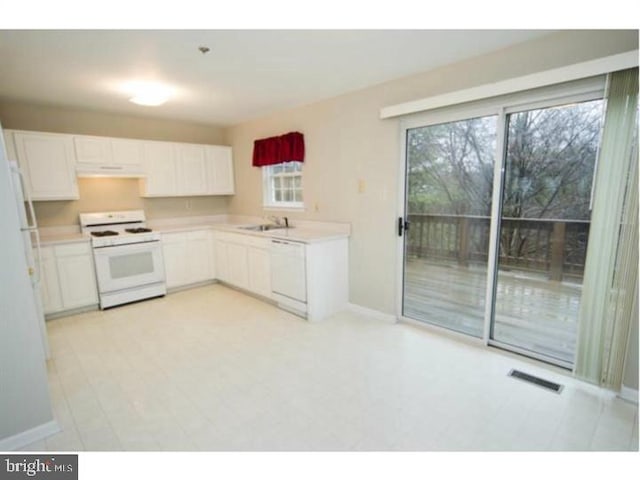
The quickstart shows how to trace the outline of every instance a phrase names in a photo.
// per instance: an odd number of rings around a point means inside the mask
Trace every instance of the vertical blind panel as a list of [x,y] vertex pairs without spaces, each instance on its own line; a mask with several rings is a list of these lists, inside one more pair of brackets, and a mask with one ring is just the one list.
[[607,318],[616,319],[609,323],[609,328],[605,338],[602,381],[603,385],[610,388],[617,389],[621,386],[629,334],[631,330],[631,323],[634,319],[634,304],[637,300],[638,250],[638,166],[637,133],[631,153],[630,164],[631,170],[627,180],[622,222],[620,228],[620,236],[616,256],[616,264],[612,287],[609,293]]
[[[575,371],[576,376],[593,383],[611,386],[611,375],[605,369],[605,360],[625,354],[626,342],[620,341],[625,335],[626,322],[623,311],[611,308],[614,274],[621,279],[625,289],[634,288],[622,271],[616,272],[617,258],[624,254],[625,248],[619,248],[620,243],[625,203],[625,196],[633,193],[633,188],[620,188],[627,185],[633,162],[637,162],[637,155],[633,159],[633,144],[637,141],[636,130],[638,83],[638,69],[611,73],[607,101],[607,107],[596,176],[591,231],[587,253],[580,316]],[[606,366],[620,363],[607,360]]]

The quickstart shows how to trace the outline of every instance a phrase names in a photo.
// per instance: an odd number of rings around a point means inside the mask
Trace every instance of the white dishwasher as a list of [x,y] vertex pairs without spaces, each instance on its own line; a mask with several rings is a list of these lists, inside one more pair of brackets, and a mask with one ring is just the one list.
[[272,239],[271,246],[271,274],[272,298],[278,302],[282,307],[293,310],[297,313],[306,314],[307,308],[305,253],[305,245],[301,243],[276,239]]

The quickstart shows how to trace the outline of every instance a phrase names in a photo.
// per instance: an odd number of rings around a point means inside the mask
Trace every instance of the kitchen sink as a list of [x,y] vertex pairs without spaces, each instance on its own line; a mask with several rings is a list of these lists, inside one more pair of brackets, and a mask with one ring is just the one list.
[[269,230],[292,228],[291,226],[287,227],[283,225],[267,224],[261,224],[257,225],[250,225],[238,227],[245,230],[256,231],[271,231]]

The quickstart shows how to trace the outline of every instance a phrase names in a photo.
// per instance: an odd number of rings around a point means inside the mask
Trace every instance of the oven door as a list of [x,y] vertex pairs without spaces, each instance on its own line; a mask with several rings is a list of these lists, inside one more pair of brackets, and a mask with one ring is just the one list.
[[100,293],[110,292],[157,283],[165,281],[165,270],[160,240],[151,242],[94,248],[94,255],[99,289]]

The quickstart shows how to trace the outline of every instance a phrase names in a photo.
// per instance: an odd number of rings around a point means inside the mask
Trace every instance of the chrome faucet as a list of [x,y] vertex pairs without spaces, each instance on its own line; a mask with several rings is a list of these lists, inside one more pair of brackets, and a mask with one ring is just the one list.
[[267,219],[271,221],[277,225],[279,226],[281,225],[281,221],[280,217],[274,216],[268,216]]
[[289,228],[289,224],[288,219],[287,217],[270,216],[266,218],[272,221],[278,226],[285,226],[285,228]]

